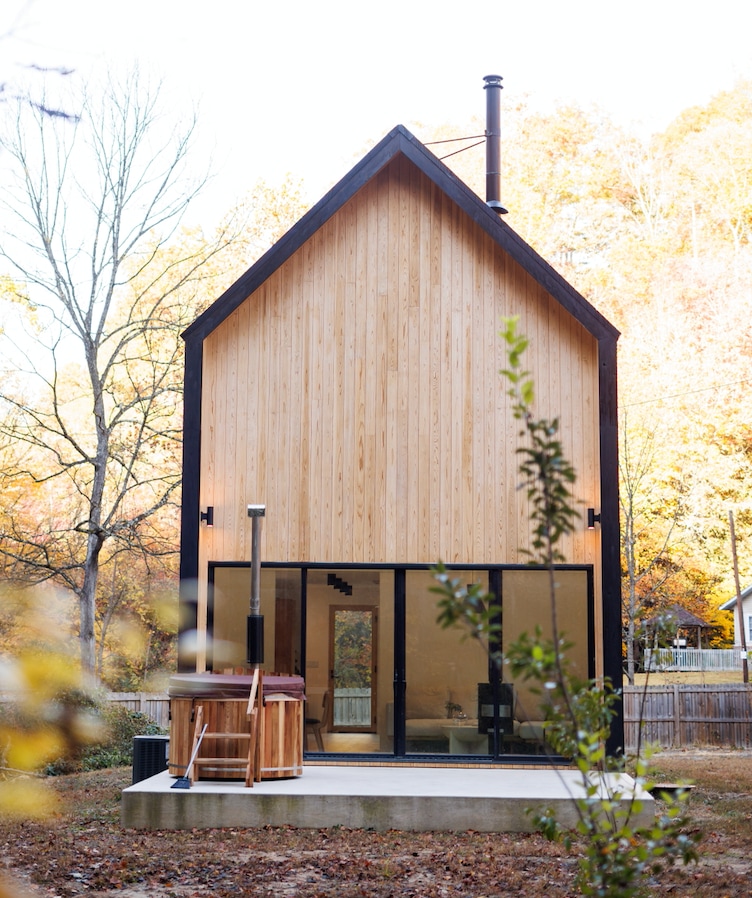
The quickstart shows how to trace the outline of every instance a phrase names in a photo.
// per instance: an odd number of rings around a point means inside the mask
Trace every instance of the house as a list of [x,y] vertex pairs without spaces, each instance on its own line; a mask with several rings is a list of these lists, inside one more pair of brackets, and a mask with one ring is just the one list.
[[[575,668],[583,675],[606,675],[621,685],[621,641],[615,328],[508,226],[494,207],[477,196],[405,128],[398,125],[185,331],[185,397],[181,572],[181,671],[241,668],[249,659],[246,631],[252,597],[253,506],[263,506],[257,548],[262,559],[255,617],[263,617],[264,669],[304,676],[309,716],[323,721],[323,753],[347,757],[466,759],[468,755],[507,760],[535,751],[538,701],[523,684],[499,675],[478,643],[439,628],[430,566],[441,559],[468,583],[480,582],[501,606],[502,648],[523,631],[551,627],[545,572],[528,566],[529,510],[524,490],[518,489],[519,430],[499,371],[507,364],[499,329],[502,316],[519,315],[519,330],[532,340],[524,362],[535,378],[537,415],[560,418],[562,440],[579,476],[574,489],[583,514],[581,526],[563,545],[568,561],[557,573],[560,614]],[[614,725],[612,745],[622,745],[622,719]]]
[[[742,615],[744,630],[744,642],[747,647],[752,646],[752,585],[741,591]],[[737,606],[737,596],[734,596],[720,606],[720,610],[729,611],[733,612],[734,626],[734,644],[737,648],[742,645],[742,631],[740,627],[740,618]]]

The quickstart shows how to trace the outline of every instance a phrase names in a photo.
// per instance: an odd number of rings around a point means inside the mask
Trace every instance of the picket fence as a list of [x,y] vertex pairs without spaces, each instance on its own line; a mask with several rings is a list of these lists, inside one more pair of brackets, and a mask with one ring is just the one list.
[[700,649],[683,647],[681,648],[660,648],[656,650],[646,649],[644,660],[644,669],[648,671],[696,671],[700,672],[715,671],[741,671],[742,663],[741,647],[736,647],[729,649]]
[[[625,743],[628,752],[634,752],[640,744],[650,744],[664,749],[712,746],[739,749],[752,749],[752,686],[747,684],[708,685],[688,684],[670,684],[657,686],[625,686],[623,691],[625,719]],[[145,714],[166,730],[169,728],[169,697],[165,694],[137,693],[109,693],[108,700]]]

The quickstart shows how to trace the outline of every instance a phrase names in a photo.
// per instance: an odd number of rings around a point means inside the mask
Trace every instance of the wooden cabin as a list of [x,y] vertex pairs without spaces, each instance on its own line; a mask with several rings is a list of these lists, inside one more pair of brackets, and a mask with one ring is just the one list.
[[441,559],[468,583],[480,582],[502,607],[502,649],[523,630],[551,627],[545,572],[530,568],[523,550],[530,545],[529,507],[518,476],[519,431],[500,371],[507,364],[500,319],[514,314],[531,343],[524,360],[535,380],[537,416],[559,417],[565,448],[579,475],[574,489],[582,511],[581,526],[563,547],[568,561],[558,572],[560,617],[579,673],[622,679],[617,459],[616,329],[402,125],[397,126],[276,244],[186,330],[184,457],[181,562],[181,670],[219,670],[245,665],[252,561],[250,504],[262,504],[260,611],[264,618],[264,669],[305,677],[308,717],[320,721],[307,750],[355,757],[512,759],[537,752],[540,712],[529,690],[492,666],[480,644],[439,628],[430,566]]

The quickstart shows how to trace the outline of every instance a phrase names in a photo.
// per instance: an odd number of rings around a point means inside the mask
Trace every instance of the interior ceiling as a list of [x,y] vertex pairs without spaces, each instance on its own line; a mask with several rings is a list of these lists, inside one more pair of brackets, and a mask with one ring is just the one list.
[[[322,585],[328,585],[328,577],[330,573],[334,573],[339,578],[354,586],[371,585],[380,583],[380,577],[383,572],[378,570],[355,570],[351,569],[341,570],[317,569],[308,569],[308,583],[315,586]],[[295,571],[294,576],[299,576]]]

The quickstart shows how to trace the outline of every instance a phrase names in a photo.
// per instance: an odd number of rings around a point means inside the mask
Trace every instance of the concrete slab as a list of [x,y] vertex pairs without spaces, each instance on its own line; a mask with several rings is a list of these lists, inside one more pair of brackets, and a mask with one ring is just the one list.
[[[248,790],[241,782],[199,781],[188,790],[172,789],[175,778],[165,771],[123,790],[121,820],[124,827],[144,830],[276,826],[289,825],[302,828],[321,828],[341,826],[376,830],[518,832],[533,830],[528,809],[556,808],[558,818],[564,825],[575,825],[576,813],[571,798],[584,794],[581,778],[577,771],[545,768],[452,768],[393,766],[326,766],[305,766],[302,777],[265,781]],[[637,796],[643,805],[638,819],[647,824],[654,819],[654,799],[642,790]],[[627,802],[634,792],[634,780],[623,776],[620,786]]]

